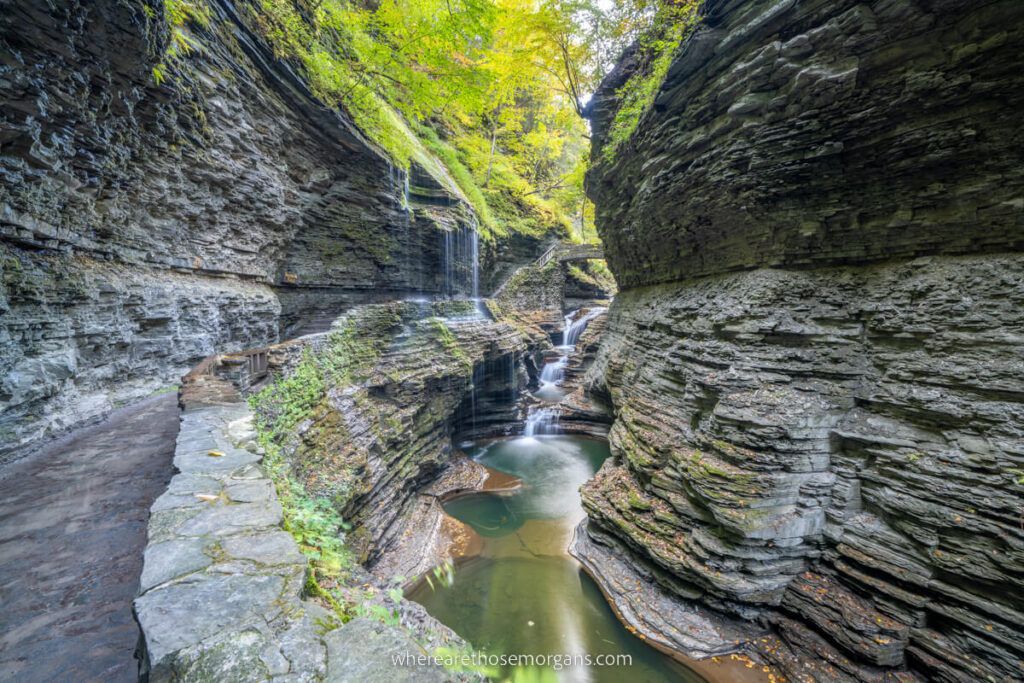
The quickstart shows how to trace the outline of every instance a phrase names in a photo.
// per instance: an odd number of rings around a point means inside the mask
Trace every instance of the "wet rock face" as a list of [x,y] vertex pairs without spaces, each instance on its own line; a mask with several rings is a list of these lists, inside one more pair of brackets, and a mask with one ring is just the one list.
[[709,22],[679,53],[653,110],[614,163],[597,166],[592,187],[610,266],[624,290],[612,305],[602,347],[586,383],[611,399],[616,417],[610,436],[615,457],[583,491],[591,532],[575,549],[600,579],[601,556],[625,557],[666,594],[771,628],[748,646],[792,680],[843,681],[928,680],[1017,680],[1024,676],[1024,532],[1019,521],[1024,511],[1024,263],[1019,152],[1004,143],[1020,125],[1018,71],[1008,66],[1023,44],[1024,16],[1017,3],[876,3],[708,2]]
[[[1015,2],[855,2],[801,3],[790,1],[713,0],[706,3],[707,20],[677,56],[653,108],[614,163],[597,165],[589,185],[610,264],[620,286],[628,287],[762,266],[815,266],[941,253],[970,253],[1024,247],[1024,174],[1017,155],[1006,151],[1019,136],[1020,111],[1024,104],[1024,75],[1018,67],[1024,39],[1024,7]],[[614,72],[593,103],[595,141],[602,140],[617,82]]]
[[18,0],[6,3],[0,19],[0,310],[0,461],[34,442],[107,412],[112,404],[167,384],[208,353],[266,345],[356,303],[422,292],[466,291],[470,279],[462,253],[445,253],[445,231],[459,235],[450,244],[464,244],[473,218],[463,203],[417,168],[410,182],[364,139],[345,116],[320,105],[288,65],[277,61],[250,26],[245,3],[209,2],[213,16],[209,28],[188,27],[195,49],[182,61],[165,63],[163,83],[156,84],[151,70],[165,59],[169,35],[161,3],[100,1],[43,3]]
[[[396,303],[360,306],[336,321],[331,332],[306,337],[269,348],[269,366],[275,378],[294,376],[309,356],[329,368],[345,362],[345,369],[336,371],[319,397],[309,405],[296,425],[276,437],[293,476],[304,485],[310,495],[328,498],[354,527],[346,542],[361,562],[372,569],[409,537],[406,528],[417,523],[418,491],[441,473],[453,457],[451,434],[457,429],[469,432],[475,426],[485,433],[510,419],[506,413],[515,411],[514,400],[526,379],[520,363],[527,350],[525,338],[513,325],[477,315],[473,302]],[[295,401],[271,387],[268,394],[257,396],[260,418],[269,425]]]

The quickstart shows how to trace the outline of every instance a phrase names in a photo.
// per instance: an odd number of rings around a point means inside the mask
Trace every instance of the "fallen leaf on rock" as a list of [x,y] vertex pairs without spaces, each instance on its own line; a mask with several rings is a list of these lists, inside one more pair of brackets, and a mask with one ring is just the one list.
[[214,450],[209,450],[208,452],[208,456],[213,457],[222,457],[225,455],[222,451]]

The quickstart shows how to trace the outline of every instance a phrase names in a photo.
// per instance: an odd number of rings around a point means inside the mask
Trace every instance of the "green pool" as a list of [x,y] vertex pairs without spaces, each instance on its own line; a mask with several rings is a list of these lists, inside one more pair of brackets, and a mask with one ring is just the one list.
[[[451,587],[419,585],[408,596],[424,605],[429,612],[478,648],[490,653],[562,655],[569,666],[549,664],[545,671],[503,671],[503,675],[516,679],[629,683],[676,681],[697,682],[704,679],[631,635],[618,621],[595,584],[566,552],[573,529],[584,516],[578,488],[592,476],[609,454],[605,442],[566,435],[495,441],[471,448],[468,453],[481,464],[521,478],[523,487],[512,493],[478,493],[451,501],[445,506],[449,513],[477,530],[486,540],[481,555],[459,565]],[[610,655],[628,656],[631,662],[598,667],[592,663],[601,655],[603,664]],[[579,664],[586,655],[591,658],[591,666]]]

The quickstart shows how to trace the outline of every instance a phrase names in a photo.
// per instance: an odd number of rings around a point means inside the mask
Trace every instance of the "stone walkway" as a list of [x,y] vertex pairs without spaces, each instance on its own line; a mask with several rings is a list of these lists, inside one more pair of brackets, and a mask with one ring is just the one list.
[[[396,665],[395,658],[408,660],[436,649],[466,646],[453,631],[433,620],[419,604],[391,598],[388,583],[373,584],[373,578],[359,567],[349,567],[343,603],[358,602],[368,615],[374,605],[386,615],[393,610],[402,627],[379,620],[378,616],[356,616],[342,626],[337,614],[318,601],[302,599],[308,563],[292,535],[281,528],[283,512],[273,484],[261,466],[262,456],[247,404],[207,385],[197,392],[193,378],[186,380],[184,411],[176,441],[174,464],[178,471],[151,509],[140,594],[133,603],[144,638],[144,670],[151,680],[195,680],[291,683],[316,680],[331,683],[468,683],[479,677],[451,672],[433,664]],[[211,393],[221,400],[208,404]]]
[[130,609],[138,587],[150,505],[165,489],[172,474],[172,461],[179,424],[176,396],[164,394],[122,409],[105,422],[73,434],[40,452],[0,470],[0,680],[26,682],[136,681],[138,665],[132,656],[139,636]]

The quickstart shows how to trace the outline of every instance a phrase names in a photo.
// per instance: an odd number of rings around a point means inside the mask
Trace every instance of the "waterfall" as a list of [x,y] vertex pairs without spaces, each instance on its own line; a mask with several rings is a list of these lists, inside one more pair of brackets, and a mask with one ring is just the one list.
[[563,322],[562,339],[562,346],[568,346],[569,331],[574,317],[579,310],[574,310],[564,316]]
[[472,298],[479,301],[479,235],[476,222],[474,219],[471,240],[471,260]]
[[550,362],[545,364],[541,371],[540,378],[540,382],[544,383],[553,384],[561,381],[564,377],[564,371],[568,363],[568,354],[562,354],[556,361]]
[[422,292],[422,276],[423,270],[422,257],[417,255],[421,250],[413,245],[413,240],[419,237],[412,232],[409,173],[405,171],[402,175],[401,219],[405,252],[406,286],[411,290],[415,287],[417,292]]
[[546,407],[532,409],[528,415],[525,428],[524,435],[528,437],[533,437],[541,435],[559,434],[558,422],[559,414],[557,408]]
[[450,231],[445,231],[443,238],[443,262],[442,264],[444,276],[442,294],[447,297],[450,297],[452,293],[452,263],[453,257],[452,250],[452,235]]
[[443,286],[441,292],[443,296],[450,298],[456,297],[476,300],[480,298],[479,234],[475,220],[469,225],[456,230],[443,230],[442,259]]
[[580,336],[591,320],[603,313],[606,309],[602,307],[596,307],[588,310],[588,312],[577,320],[571,321],[576,312],[572,313],[565,318],[566,325],[563,329],[563,346],[574,348]]
[[561,387],[570,358],[581,335],[591,321],[606,310],[598,307],[589,310],[577,319],[578,311],[574,311],[565,316],[562,334],[562,345],[557,348],[559,354],[557,359],[547,362],[541,369],[538,388],[533,396],[548,404],[531,406],[528,411],[524,435],[532,437],[538,435],[559,433],[558,422],[560,414],[556,404],[565,398],[565,392]]
[[[424,292],[433,288],[426,278],[433,278],[437,270],[436,263],[428,262],[425,257],[433,255],[426,242],[428,238],[427,226],[422,221],[417,224],[412,204],[411,181],[411,171],[393,165],[388,162],[389,186],[397,203],[396,227],[400,232],[404,255],[399,265],[404,271],[403,285],[406,290],[406,299],[415,301],[430,295]],[[451,283],[454,256],[451,236],[445,233],[441,266],[441,272],[444,276],[444,287],[440,292],[442,296],[449,296],[453,287]]]
[[535,397],[547,402],[558,401],[564,397],[564,393],[560,386],[564,378],[569,359],[568,353],[561,353],[557,359],[546,363],[541,370],[538,390],[534,392]]

